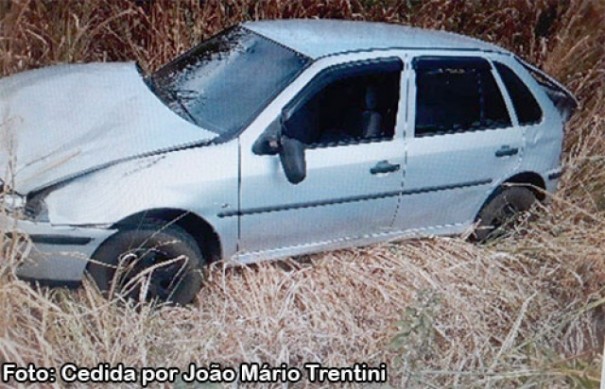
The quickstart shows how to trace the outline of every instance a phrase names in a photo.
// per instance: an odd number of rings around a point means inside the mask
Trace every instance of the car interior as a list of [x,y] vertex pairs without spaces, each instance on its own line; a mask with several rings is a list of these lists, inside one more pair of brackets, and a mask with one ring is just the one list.
[[286,123],[286,135],[301,141],[309,148],[331,146],[392,139],[394,133],[399,97],[400,71],[367,74],[350,77],[346,77],[335,80],[310,97],[303,105],[290,116]]

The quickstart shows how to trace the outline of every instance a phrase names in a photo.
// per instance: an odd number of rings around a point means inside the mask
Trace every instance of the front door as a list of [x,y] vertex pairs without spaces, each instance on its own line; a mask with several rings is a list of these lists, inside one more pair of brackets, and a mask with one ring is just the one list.
[[403,140],[395,129],[400,105],[400,83],[403,66],[399,58],[352,62],[330,66],[319,73],[289,101],[267,131],[275,131],[301,142],[305,145],[306,178],[296,185],[288,181],[278,155],[255,155],[249,146],[242,146],[241,155],[240,253],[254,256],[259,259],[312,250],[322,245],[391,232],[401,190],[404,164]]

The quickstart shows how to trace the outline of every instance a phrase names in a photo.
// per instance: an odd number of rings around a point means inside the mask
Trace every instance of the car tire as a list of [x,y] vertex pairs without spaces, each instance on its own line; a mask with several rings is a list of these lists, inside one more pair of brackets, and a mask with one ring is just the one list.
[[476,220],[477,225],[471,237],[473,241],[485,242],[493,239],[501,235],[504,227],[512,225],[520,213],[528,211],[537,199],[535,194],[530,188],[519,186],[513,186],[511,187],[501,187],[484,206],[479,213]]
[[125,228],[108,238],[94,253],[87,269],[90,276],[104,295],[109,298],[119,295],[127,299],[162,302],[184,305],[190,303],[195,297],[203,283],[203,268],[205,261],[195,240],[180,227],[158,222],[148,222],[139,226]]

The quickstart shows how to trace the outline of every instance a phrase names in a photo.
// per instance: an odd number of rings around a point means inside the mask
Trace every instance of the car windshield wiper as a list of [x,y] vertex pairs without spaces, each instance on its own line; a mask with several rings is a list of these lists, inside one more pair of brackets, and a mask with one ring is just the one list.
[[187,107],[183,102],[183,100],[179,97],[178,92],[170,90],[169,92],[173,100],[177,103],[180,108],[193,123],[201,127],[201,126],[194,116],[192,114]]
[[201,127],[199,123],[189,110],[182,100],[179,96],[177,91],[171,90],[172,89],[159,88],[154,80],[153,74],[143,77],[144,82],[155,95],[167,105],[174,108],[173,103],[175,102],[178,107],[178,111],[182,112],[187,118],[190,121],[196,125]]

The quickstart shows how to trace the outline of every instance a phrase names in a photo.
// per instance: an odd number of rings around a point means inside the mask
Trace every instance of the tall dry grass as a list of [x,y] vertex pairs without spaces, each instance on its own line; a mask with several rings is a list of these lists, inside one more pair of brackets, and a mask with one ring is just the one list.
[[215,263],[195,306],[186,308],[134,309],[105,301],[88,285],[78,291],[35,290],[12,276],[18,259],[12,243],[0,236],[4,260],[0,265],[0,360],[54,366],[70,361],[90,366],[100,362],[185,367],[190,362],[236,365],[242,361],[297,365],[314,361],[336,366],[362,361],[372,364],[388,362],[391,387],[597,387],[605,324],[605,96],[605,3],[596,0],[478,1],[305,0],[293,3],[279,0],[137,1],[54,1],[0,0],[0,75],[62,62],[137,60],[149,71],[213,33],[243,20],[273,18],[313,17],[384,21],[455,31],[497,43],[536,63],[569,86],[583,104],[567,130],[564,160],[566,168],[561,187],[548,206],[536,209],[537,221],[523,224],[501,240],[486,246],[472,245],[459,238],[432,238],[326,253],[280,263],[228,269]]

